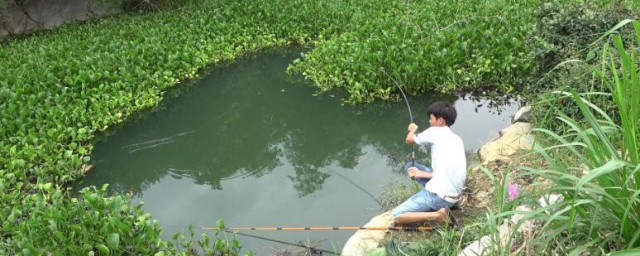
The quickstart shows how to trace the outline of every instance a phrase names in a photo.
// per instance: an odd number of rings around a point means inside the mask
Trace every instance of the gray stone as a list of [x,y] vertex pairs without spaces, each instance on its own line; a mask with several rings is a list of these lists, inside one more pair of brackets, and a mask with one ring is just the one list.
[[531,120],[531,106],[524,106],[517,111],[512,119],[511,123],[522,122],[530,122]]
[[511,161],[510,156],[514,155],[520,150],[527,150],[532,148],[533,138],[530,133],[531,128],[529,123],[522,122],[518,122],[500,131],[500,137],[482,146],[478,151],[478,156],[483,164],[492,161],[499,160],[509,162]]
[[[385,238],[386,231],[382,230],[360,230],[351,236],[345,244],[340,255],[347,256],[362,256],[368,251],[378,248],[381,241]],[[390,212],[386,212],[371,219],[368,223],[363,226],[367,227],[390,227],[393,223]]]

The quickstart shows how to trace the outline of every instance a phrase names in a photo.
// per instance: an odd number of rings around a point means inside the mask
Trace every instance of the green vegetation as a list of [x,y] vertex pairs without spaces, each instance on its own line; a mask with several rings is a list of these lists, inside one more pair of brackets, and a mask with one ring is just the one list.
[[[640,67],[640,22],[625,21],[616,26],[610,19],[606,25],[596,22],[595,26],[603,26],[587,34],[591,41],[581,43],[582,47],[574,47],[582,32],[565,36],[572,42],[555,50],[567,55],[556,59],[558,66],[549,67],[545,79],[554,76],[556,91],[536,97],[528,95],[530,99],[535,99],[535,108],[542,112],[535,124],[545,127],[536,129],[537,149],[520,161],[527,161],[527,166],[508,166],[499,177],[485,170],[486,174],[494,184],[496,204],[486,211],[486,218],[471,217],[473,225],[466,225],[462,231],[452,230],[438,232],[427,238],[405,238],[401,241],[414,242],[403,247],[393,240],[386,247],[387,255],[394,255],[395,247],[401,248],[403,253],[414,255],[437,254],[456,254],[460,248],[452,250],[442,245],[457,244],[464,248],[468,243],[467,233],[472,228],[480,226],[472,236],[476,238],[485,235],[497,240],[498,226],[519,212],[514,208],[519,205],[528,205],[533,211],[516,223],[514,228],[522,227],[526,221],[532,221],[539,229],[529,233],[512,232],[504,244],[496,243],[484,253],[493,255],[636,255],[640,246],[640,236],[638,216],[640,188],[637,181],[640,168],[638,164],[640,124]],[[515,180],[532,182],[529,190],[523,191],[513,200],[508,199],[508,185]],[[548,194],[561,195],[561,200],[543,207],[539,206],[539,199]],[[564,72],[562,58],[577,58],[581,65],[571,67],[572,72]],[[404,197],[391,193],[385,193],[385,198],[392,200]],[[586,21],[563,19],[567,23],[591,24]],[[535,92],[545,92],[553,87],[544,89],[530,88]],[[546,20],[558,28],[570,24],[560,24]],[[406,191],[406,187],[399,187],[396,191]],[[563,33],[576,31],[560,29]],[[602,36],[609,29],[609,37]],[[623,6],[619,6],[620,10],[629,11]],[[637,17],[636,13],[627,17]]]
[[[264,11],[256,6],[248,6],[232,1],[220,1],[224,9],[210,2],[190,9],[185,8],[146,16],[126,15],[80,24],[71,24],[52,31],[43,31],[30,37],[6,41],[0,49],[0,70],[4,70],[0,76],[0,144],[0,217],[3,227],[0,231],[0,254],[43,254],[49,252],[59,255],[72,255],[78,253],[77,244],[56,235],[50,236],[46,231],[50,221],[56,225],[70,221],[82,226],[82,248],[99,253],[107,246],[113,255],[128,252],[127,246],[108,247],[116,243],[106,243],[104,238],[93,233],[117,234],[122,239],[150,241],[141,248],[141,254],[150,254],[168,247],[159,238],[159,227],[137,210],[131,210],[124,215],[132,217],[134,224],[149,226],[144,229],[121,230],[117,225],[95,226],[83,224],[96,213],[105,215],[95,217],[129,225],[117,211],[107,211],[101,207],[117,207],[99,194],[99,204],[85,204],[88,210],[73,219],[40,211],[44,207],[52,207],[61,212],[68,212],[67,207],[73,207],[66,185],[82,176],[83,163],[89,160],[93,135],[121,122],[133,113],[156,106],[167,89],[183,79],[195,77],[198,70],[208,65],[229,61],[244,53],[302,40],[277,38],[274,33],[264,33],[263,18],[253,13]],[[272,6],[264,12],[278,19],[283,17],[278,6]],[[321,24],[319,19],[301,20],[300,24]],[[321,7],[319,3],[315,8],[304,8],[312,12]],[[299,28],[290,25],[291,32]],[[269,24],[278,28],[285,27]]]
[[[531,58],[535,59],[536,63],[533,77],[537,80],[533,80],[523,96],[530,102],[535,102],[539,100],[541,94],[556,90],[572,90],[579,93],[607,90],[597,76],[593,76],[592,71],[595,66],[599,65],[602,49],[606,42],[598,39],[602,34],[610,29],[623,19],[640,19],[637,6],[637,1],[597,1],[590,2],[568,1],[550,1],[540,6],[536,13],[536,26],[528,36],[527,43]],[[564,112],[572,117],[581,118],[581,114],[576,104],[563,99],[545,101],[550,104],[536,104],[534,113],[547,113],[550,106],[561,106]],[[538,118],[539,125],[557,130],[564,129],[564,124],[547,116]],[[603,98],[592,98],[588,96],[590,100],[596,101],[612,116],[614,109],[607,106],[611,99]],[[632,39],[632,33],[623,33],[625,41]]]
[[[39,32],[28,37],[9,39],[0,49],[0,134],[0,254],[16,255],[137,254],[196,254],[198,245],[205,254],[237,254],[241,245],[233,238],[216,238],[212,245],[206,236],[196,242],[192,234],[174,243],[160,240],[160,227],[138,207],[131,207],[127,196],[106,197],[103,189],[83,190],[81,198],[73,199],[67,185],[82,176],[83,164],[89,160],[93,136],[123,121],[133,114],[156,106],[168,89],[184,79],[194,78],[203,67],[232,61],[239,56],[266,48],[294,44],[306,46],[312,49],[290,67],[290,71],[312,80],[322,91],[340,86],[350,93],[349,102],[356,103],[397,97],[392,81],[402,84],[410,94],[471,92],[493,94],[502,94],[522,89],[536,63],[530,56],[525,39],[535,26],[535,12],[540,1],[425,1],[419,2],[382,0],[345,2],[337,0],[324,1],[292,0],[238,2],[229,0],[209,0],[189,3],[171,10],[144,15],[127,14],[83,23],[66,25],[55,30]],[[585,182],[592,191],[565,192],[565,202],[586,207],[568,211],[572,225],[563,234],[584,234],[584,216],[594,216],[595,197],[579,198],[592,192],[599,200],[609,194],[612,199],[598,206],[613,210],[608,216],[624,230],[616,235],[625,239],[627,246],[637,246],[636,220],[622,221],[637,209],[618,202],[622,189],[612,189],[604,182],[599,187],[591,188],[590,182],[600,179],[602,175]],[[601,158],[590,166],[604,174],[618,174],[601,170],[612,167],[638,171],[631,161],[633,139],[613,137],[602,147],[595,148]],[[605,129],[600,134],[593,128],[572,131],[582,139],[595,135],[601,139],[617,128],[626,133],[638,128],[629,124],[617,125],[591,120]],[[620,245],[607,238],[588,245],[620,249]],[[631,177],[615,176],[619,184],[631,184]],[[545,48],[554,42],[545,37],[539,37]],[[589,238],[605,234],[592,228]],[[558,215],[548,225],[567,219]],[[463,235],[442,235],[460,241]],[[621,116],[621,120],[638,120],[636,112],[635,117]],[[559,181],[570,182],[570,178],[562,175]],[[615,147],[619,141],[625,141],[624,148]],[[612,69],[600,73],[603,80]],[[585,116],[587,107],[577,104]],[[635,191],[628,190],[626,195],[637,196]],[[556,51],[555,46],[539,55]],[[609,164],[601,168],[602,158]],[[583,143],[594,148],[591,140]],[[603,220],[598,225],[612,224]]]
[[[597,251],[606,252],[640,247],[640,222],[638,218],[640,209],[640,186],[638,182],[640,177],[640,144],[638,140],[640,132],[640,73],[638,68],[640,48],[640,22],[636,21],[632,23],[636,34],[625,38],[636,38],[624,42],[621,35],[613,35],[610,44],[606,44],[602,51],[601,65],[602,70],[593,72],[607,90],[601,93],[597,92],[591,93],[609,100],[614,102],[616,117],[610,116],[603,109],[575,92],[564,93],[579,106],[582,119],[575,119],[558,110],[555,116],[571,128],[567,131],[558,133],[545,129],[538,130],[542,134],[547,134],[555,143],[538,151],[544,158],[551,168],[536,170],[532,172],[554,183],[548,192],[562,195],[564,199],[550,206],[546,210],[555,210],[557,214],[546,217],[544,231],[550,234],[566,234],[562,236],[541,236],[539,242],[546,244],[571,245],[576,251]],[[534,218],[544,214],[539,212]]]
[[[562,106],[551,107],[548,111],[568,128],[558,131],[542,128],[535,129],[540,144],[531,155],[544,161],[535,167],[523,168],[536,182],[531,186],[537,188],[522,195],[517,203],[526,203],[534,210],[516,224],[521,225],[527,220],[533,220],[540,228],[535,235],[523,238],[522,234],[512,233],[512,242],[492,248],[495,254],[504,255],[525,248],[521,253],[529,255],[602,255],[610,253],[636,255],[640,246],[640,221],[638,213],[640,209],[640,185],[638,181],[640,177],[640,144],[638,140],[640,132],[640,63],[640,22],[625,20],[618,25],[608,40],[602,46],[600,62],[592,67],[593,78],[606,90],[581,93],[573,91],[554,91],[564,100],[573,102],[578,108],[580,118],[569,116]],[[517,213],[512,206],[502,206],[497,214],[489,216],[489,223],[499,223],[503,219]],[[541,207],[537,201],[541,195],[560,195],[560,200]],[[613,109],[614,115],[609,115],[605,108]],[[555,102],[559,97],[552,97],[548,100]],[[506,189],[504,183],[496,187]],[[540,102],[546,106],[551,106],[544,101]],[[521,241],[514,241],[519,236]]]
[[533,26],[533,13],[539,1],[528,0],[524,1],[409,1],[373,1],[364,5],[362,10],[355,12],[345,32],[329,40],[319,40],[312,51],[305,54],[302,61],[294,64],[289,70],[300,73],[312,80],[323,90],[329,90],[335,87],[344,87],[350,94],[349,102],[369,102],[377,98],[386,99],[398,93],[392,83],[393,79],[404,86],[409,94],[432,93],[455,93],[466,92],[502,94],[514,91],[522,83],[533,63],[526,57],[526,48],[522,39]]
[[67,247],[64,254],[73,255],[86,255],[92,251],[101,255],[113,253],[118,255],[125,253],[149,255],[166,245],[158,239],[160,230],[156,222],[151,220],[149,214],[142,213],[139,206],[132,209],[127,198],[123,196],[104,198],[104,188],[98,190],[88,189],[82,190],[82,196],[78,199],[63,200],[61,191],[54,189],[50,183],[37,187],[43,192],[26,196],[23,200],[24,204],[32,206],[27,213],[14,208],[4,222],[3,230],[12,231],[11,239],[3,245],[8,247],[2,248],[2,254],[7,255],[26,254],[41,255],[49,252],[62,253],[54,249],[61,244]]

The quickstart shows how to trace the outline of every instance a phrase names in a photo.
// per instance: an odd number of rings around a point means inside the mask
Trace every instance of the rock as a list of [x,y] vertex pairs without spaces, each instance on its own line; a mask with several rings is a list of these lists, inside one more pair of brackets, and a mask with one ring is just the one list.
[[517,111],[512,119],[511,123],[523,122],[527,122],[527,123],[531,121],[531,106],[524,106]]
[[[347,256],[361,256],[365,254],[365,252],[375,249],[379,246],[380,241],[384,239],[386,232],[385,230],[358,230],[355,234],[351,236],[345,244],[340,255]],[[392,224],[392,220],[390,211],[374,217],[368,223],[363,226],[367,227],[390,227]]]
[[[514,242],[510,239],[514,234],[514,228],[519,221],[523,218],[525,214],[531,211],[530,209],[525,206],[517,206],[516,211],[520,212],[513,215],[510,221],[506,221],[498,227],[498,237],[485,236],[480,239],[473,242],[462,250],[457,256],[476,256],[485,255],[490,252],[494,247],[493,243],[500,243],[500,248],[505,248],[510,242]],[[527,220],[515,230],[520,233],[527,232],[532,232],[535,228],[532,220]],[[493,240],[497,238],[497,242]]]
[[511,161],[510,157],[520,150],[526,150],[531,149],[532,145],[533,139],[530,133],[530,123],[518,122],[500,131],[500,137],[482,146],[478,151],[478,155],[482,162],[485,163],[497,160],[500,160],[504,162],[509,162]]
[[551,195],[547,195],[540,198],[538,202],[543,207],[545,207],[551,204],[553,204],[559,201],[563,200],[563,199],[562,195],[554,194],[549,194]]
[[491,246],[492,242],[491,243],[491,239],[489,236],[485,236],[480,239],[475,241],[470,244],[462,251],[457,255],[460,256],[477,256],[486,255],[484,254],[490,251],[486,248],[488,248]]

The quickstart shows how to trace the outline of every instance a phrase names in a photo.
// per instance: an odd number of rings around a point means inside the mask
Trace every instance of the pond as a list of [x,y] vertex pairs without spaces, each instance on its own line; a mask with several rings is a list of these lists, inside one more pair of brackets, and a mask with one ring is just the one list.
[[[389,182],[409,182],[399,168],[409,159],[411,147],[403,143],[410,116],[404,102],[376,103],[363,106],[343,105],[341,99],[346,96],[337,90],[319,94],[310,83],[285,74],[286,66],[299,56],[299,52],[281,50],[249,56],[224,67],[211,68],[199,79],[174,92],[157,110],[131,121],[98,139],[92,154],[93,168],[77,187],[110,183],[110,193],[132,193],[134,203],[144,202],[143,209],[156,218],[163,227],[164,238],[169,238],[176,232],[186,231],[188,226],[193,224],[196,234],[202,233],[201,226],[215,226],[216,219],[223,219],[228,227],[361,226],[383,211],[375,198]],[[426,129],[426,107],[435,100],[455,101],[459,117],[452,129],[463,138],[468,153],[474,153],[479,146],[497,136],[499,130],[506,127],[518,106],[514,104],[499,107],[500,112],[474,100],[434,97],[409,98],[416,123]],[[292,243],[310,244],[326,250],[339,252],[353,231],[256,231],[249,234]],[[273,254],[288,248],[294,251],[299,248],[254,238],[237,236],[244,245],[243,252],[251,250],[258,255]],[[426,158],[426,153],[417,153],[418,158]]]

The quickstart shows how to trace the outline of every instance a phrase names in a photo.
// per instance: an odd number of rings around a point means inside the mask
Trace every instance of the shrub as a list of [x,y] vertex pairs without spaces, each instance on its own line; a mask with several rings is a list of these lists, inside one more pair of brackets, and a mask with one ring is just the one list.
[[[579,92],[586,92],[591,90],[591,67],[580,64],[566,63],[558,67],[557,66],[565,61],[574,59],[586,62],[588,64],[596,64],[598,60],[597,54],[601,49],[603,42],[596,40],[623,19],[638,18],[640,14],[630,6],[632,1],[604,1],[600,3],[596,1],[555,1],[543,3],[535,14],[536,26],[529,34],[527,40],[528,50],[531,56],[536,62],[535,77],[542,78],[532,89],[536,92],[541,92],[563,88],[570,88]],[[555,67],[559,69],[549,74]],[[601,90],[605,88],[595,88]]]
[[[619,34],[612,35],[610,43],[602,44],[601,59],[602,70],[593,73],[601,80],[606,91],[579,94],[574,91],[557,91],[565,100],[574,102],[583,118],[577,119],[566,114],[561,107],[554,107],[550,109],[554,117],[566,125],[569,129],[557,132],[540,128],[533,130],[552,143],[541,145],[537,153],[548,163],[547,167],[529,169],[532,175],[543,178],[548,185],[539,187],[545,188],[544,193],[561,195],[563,199],[544,207],[539,207],[526,218],[537,220],[542,224],[542,229],[531,245],[547,254],[571,254],[578,255],[585,253],[605,254],[612,251],[627,250],[632,255],[632,249],[640,246],[640,143],[639,139],[640,129],[640,66],[640,22],[634,20],[635,35],[627,41]],[[604,105],[613,105],[615,117],[607,113],[600,105],[588,100],[588,97],[601,97],[611,100]],[[617,28],[631,22],[625,19]]]

